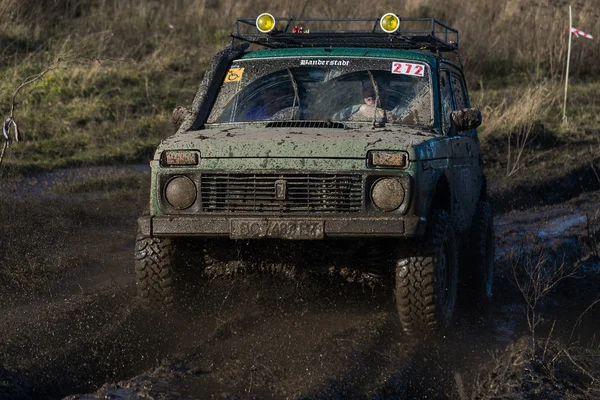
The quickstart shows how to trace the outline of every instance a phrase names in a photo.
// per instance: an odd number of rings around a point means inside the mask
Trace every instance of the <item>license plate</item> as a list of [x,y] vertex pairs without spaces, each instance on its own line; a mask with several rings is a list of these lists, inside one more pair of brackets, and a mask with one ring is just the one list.
[[241,220],[231,220],[230,238],[234,239],[271,238],[296,239],[324,239],[323,221],[275,221],[264,219],[245,219]]

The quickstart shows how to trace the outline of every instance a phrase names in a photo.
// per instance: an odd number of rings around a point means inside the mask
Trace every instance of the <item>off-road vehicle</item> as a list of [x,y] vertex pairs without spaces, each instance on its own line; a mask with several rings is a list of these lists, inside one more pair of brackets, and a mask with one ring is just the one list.
[[[246,268],[268,269],[292,265],[297,270],[319,268],[355,279],[370,277],[394,282],[395,300],[403,329],[411,334],[449,325],[454,312],[460,282],[467,300],[484,300],[491,296],[494,245],[492,220],[476,129],[481,122],[481,113],[471,108],[458,50],[458,31],[433,18],[399,18],[392,13],[379,18],[349,19],[276,19],[264,13],[257,18],[236,20],[231,45],[214,55],[191,107],[175,112],[179,131],[160,143],[151,162],[151,187],[149,207],[139,219],[135,256],[138,291],[148,306],[163,309],[177,302],[188,279],[182,270],[200,275],[221,265],[227,274]],[[197,238],[192,247],[200,251],[184,258],[184,241],[189,251],[189,238]]]

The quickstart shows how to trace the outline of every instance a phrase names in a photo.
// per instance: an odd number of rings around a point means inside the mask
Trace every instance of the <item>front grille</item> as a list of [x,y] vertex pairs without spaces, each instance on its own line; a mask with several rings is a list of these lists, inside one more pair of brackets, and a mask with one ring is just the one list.
[[363,179],[362,175],[336,174],[257,174],[241,173],[239,174],[202,174],[201,179],[201,203],[203,212],[224,212],[247,213],[265,212],[284,213],[353,213],[363,211]]

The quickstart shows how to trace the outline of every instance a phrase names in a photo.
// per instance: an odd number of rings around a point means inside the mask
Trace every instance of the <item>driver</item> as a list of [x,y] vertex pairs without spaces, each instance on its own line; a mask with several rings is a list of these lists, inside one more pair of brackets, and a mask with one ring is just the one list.
[[389,111],[384,112],[383,101],[384,93],[382,88],[378,85],[379,97],[379,106],[376,105],[377,100],[377,96],[371,80],[362,80],[362,90],[363,104],[354,105],[346,108],[335,114],[332,119],[337,120],[360,121],[370,121],[374,118],[378,120],[392,121],[394,118],[393,114]]

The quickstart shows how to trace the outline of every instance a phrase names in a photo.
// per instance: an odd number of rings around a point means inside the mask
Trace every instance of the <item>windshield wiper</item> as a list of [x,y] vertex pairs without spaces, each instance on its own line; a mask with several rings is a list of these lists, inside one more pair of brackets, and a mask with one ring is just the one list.
[[291,81],[294,91],[294,101],[292,107],[292,111],[290,114],[290,120],[294,120],[293,119],[295,113],[294,110],[296,106],[296,102],[297,100],[298,108],[300,107],[300,103],[298,87],[297,83],[290,69],[288,67],[287,69],[288,75]]
[[386,117],[385,108],[382,109],[383,115],[381,120],[377,122],[377,113],[379,102],[380,97],[379,96],[379,90],[371,70],[367,70],[368,74],[376,96],[374,110],[373,119],[372,123],[373,127],[385,127]]

